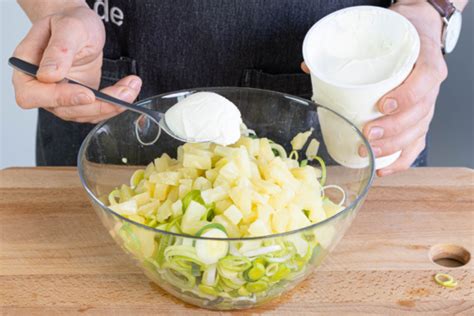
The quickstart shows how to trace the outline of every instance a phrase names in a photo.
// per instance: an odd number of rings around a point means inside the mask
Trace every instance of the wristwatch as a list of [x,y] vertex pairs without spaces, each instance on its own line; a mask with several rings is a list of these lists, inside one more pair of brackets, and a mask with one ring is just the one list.
[[444,54],[450,53],[453,51],[456,45],[461,31],[462,23],[462,15],[460,11],[456,9],[452,2],[448,0],[427,0],[440,14],[443,20],[442,41],[442,49]]

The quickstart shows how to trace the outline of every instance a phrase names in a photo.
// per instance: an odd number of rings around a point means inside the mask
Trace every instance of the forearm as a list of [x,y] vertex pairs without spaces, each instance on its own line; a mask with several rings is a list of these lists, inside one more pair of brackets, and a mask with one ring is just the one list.
[[41,18],[69,8],[81,6],[88,7],[84,0],[21,0],[17,0],[18,3],[27,15],[31,22],[35,22],[37,20]]

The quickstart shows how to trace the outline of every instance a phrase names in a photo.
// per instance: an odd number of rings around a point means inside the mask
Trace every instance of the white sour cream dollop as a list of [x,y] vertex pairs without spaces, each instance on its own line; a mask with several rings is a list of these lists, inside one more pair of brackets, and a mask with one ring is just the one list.
[[170,108],[165,114],[165,121],[169,128],[178,136],[184,139],[195,142],[200,142],[211,141],[220,145],[229,145],[237,142],[241,135],[240,128],[242,121],[241,114],[237,107],[229,100],[213,92],[198,92],[187,97]]

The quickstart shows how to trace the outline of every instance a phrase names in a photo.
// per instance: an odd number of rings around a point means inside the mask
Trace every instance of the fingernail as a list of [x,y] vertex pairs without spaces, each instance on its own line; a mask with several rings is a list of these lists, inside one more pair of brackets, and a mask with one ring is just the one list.
[[369,140],[374,140],[382,138],[384,133],[384,129],[381,127],[372,127],[369,132],[368,137]]
[[364,146],[360,146],[359,149],[359,155],[362,157],[366,157],[368,156],[368,152],[366,147]]
[[372,147],[372,150],[374,154],[374,156],[378,157],[379,156],[382,154],[382,151],[380,147]]
[[92,100],[90,96],[84,93],[77,94],[79,95],[74,96],[72,101],[74,105],[83,105],[92,103]]
[[132,88],[134,90],[139,90],[142,84],[141,80],[135,79],[134,79],[130,82],[129,87]]
[[119,98],[128,98],[132,96],[131,91],[130,93],[129,89],[126,88],[122,90],[119,94]]
[[58,69],[58,65],[56,63],[52,62],[47,62],[40,65],[40,71],[48,73],[56,71]]
[[383,170],[378,170],[378,175],[381,176],[387,176],[393,173],[394,173],[394,171],[390,169],[384,170],[386,169],[381,169]]
[[387,98],[389,99],[386,99],[383,106],[383,110],[385,114],[389,114],[393,112],[397,109],[398,105],[396,100],[391,98]]

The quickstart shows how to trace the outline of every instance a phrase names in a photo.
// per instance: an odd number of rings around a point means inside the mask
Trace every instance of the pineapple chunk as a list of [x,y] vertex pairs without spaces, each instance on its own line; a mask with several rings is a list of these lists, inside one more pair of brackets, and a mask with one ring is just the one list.
[[177,161],[181,164],[183,163],[184,159],[184,151],[183,146],[179,146],[177,149]]
[[266,204],[259,204],[257,207],[258,218],[262,220],[262,221],[266,223],[270,223],[271,221],[271,217],[274,212],[274,211],[271,206],[270,206]]
[[247,150],[244,146],[241,146],[238,150],[238,156],[237,154],[236,160],[239,172],[240,172],[240,176],[245,177],[250,177],[251,175],[251,163],[248,151]]
[[311,135],[313,131],[313,128],[309,129],[311,130],[302,133],[298,133],[292,140],[291,143],[293,150],[301,150],[304,146]]
[[241,137],[240,139],[235,145],[241,147],[239,146],[244,146],[247,150],[250,156],[254,157],[258,155],[260,148],[260,143],[258,139],[253,139],[249,137]]
[[292,159],[288,159],[284,161],[284,162],[288,169],[292,169],[300,167],[299,166],[299,164],[297,160]]
[[191,150],[193,149],[210,150],[213,144],[209,142],[201,142],[197,143],[188,143],[184,145],[188,147],[187,148]]
[[269,200],[269,204],[276,210],[283,210],[287,205],[290,201],[292,201],[295,195],[295,190],[294,192],[291,188],[285,187],[284,187],[279,193],[271,196]]
[[219,174],[217,170],[213,169],[210,169],[205,171],[205,176],[210,182],[214,182]]
[[258,219],[258,214],[257,212],[252,210],[250,213],[245,215],[242,220],[241,223],[245,225],[249,224],[253,222],[257,219]]
[[138,208],[139,207],[145,204],[149,201],[150,197],[149,193],[147,192],[143,192],[145,193],[138,194],[132,197],[133,200],[136,200],[137,204]]
[[260,171],[256,163],[255,162],[251,162],[250,167],[251,178],[257,179],[261,179],[262,175],[261,177]]
[[207,156],[202,156],[194,154],[185,153],[183,159],[183,166],[186,167],[200,169],[204,170],[209,169],[211,169],[212,165],[211,157]]
[[234,148],[217,145],[214,149],[214,153],[219,156],[226,157],[227,157],[231,156],[235,154],[237,150]]
[[231,205],[225,210],[223,214],[229,221],[235,225],[238,225],[242,218],[243,217],[241,212],[235,205]]
[[182,207],[183,209],[182,201],[180,200],[178,200],[171,205],[172,216],[175,217],[181,216],[183,213]]
[[172,203],[170,200],[166,200],[158,209],[158,211],[156,217],[157,221],[161,223],[165,222],[172,214],[172,212],[171,207]]
[[199,177],[195,179],[194,182],[192,189],[202,191],[207,190],[212,188],[212,186],[211,182],[207,179],[203,177]]
[[160,200],[158,201],[162,201],[166,200],[167,197],[170,189],[170,186],[166,184],[160,183],[156,183],[155,186],[153,198]]
[[162,172],[151,174],[149,180],[150,182],[159,183],[170,185],[178,185],[178,183],[181,177],[179,172],[175,172],[165,171],[167,172]]
[[259,144],[259,152],[258,157],[263,159],[265,161],[269,161],[276,157],[275,156],[273,152],[269,142],[267,138],[261,138]]
[[241,237],[241,234],[238,228],[238,227],[228,220],[225,216],[221,215],[218,215],[214,217],[213,222],[216,223],[223,225],[226,231],[228,236],[231,238],[236,238]]
[[271,233],[267,225],[261,219],[257,219],[249,226],[248,231],[250,235],[250,236],[255,237],[259,236],[263,236],[267,235]]
[[160,206],[160,202],[156,200],[154,200],[138,208],[138,212],[137,213],[144,216],[146,215],[150,215],[156,212],[159,206]]
[[316,223],[324,220],[327,218],[323,208],[322,209],[322,205],[320,208],[315,208],[311,209],[309,215],[309,219],[314,223]]
[[230,197],[234,203],[241,211],[245,218],[247,216],[251,213],[251,192],[249,188],[250,187],[235,187],[231,189],[230,188],[229,195]]
[[240,169],[234,161],[230,161],[230,162],[226,164],[220,169],[219,174],[225,179],[229,182],[231,182],[236,179],[238,178],[242,171]]
[[296,189],[298,188],[298,181],[294,177],[280,157],[277,157],[271,161],[269,166],[271,179],[277,184],[281,186],[288,185]]
[[309,158],[316,156],[319,149],[319,147],[320,143],[314,138],[312,138],[309,144],[305,153],[306,157]]
[[201,196],[203,200],[206,204],[211,204],[212,202],[216,202],[225,199],[228,195],[227,190],[225,187],[221,186],[214,187],[216,188],[206,190],[201,192]]
[[287,210],[280,210],[273,213],[271,225],[272,225],[272,229],[274,233],[280,233],[285,232],[287,231],[287,227],[290,219],[290,216]]
[[196,227],[196,223],[200,222],[202,217],[206,213],[206,208],[202,205],[194,201],[191,201],[183,216],[181,226],[182,231],[189,234],[194,235],[199,229],[199,227]]
[[202,170],[200,170],[193,168],[181,168],[180,171],[182,178],[189,179],[194,179],[198,177],[202,174]]
[[256,178],[252,179],[252,183],[257,191],[263,194],[267,194],[271,195],[279,193],[281,191],[281,187],[267,180],[255,179]]
[[215,167],[216,171],[218,171],[223,167],[229,162],[229,159],[225,157],[220,159],[215,163]]
[[108,207],[113,210],[115,212],[122,215],[131,215],[136,214],[138,210],[137,201],[132,199],[129,200],[122,203],[116,204]]
[[226,198],[227,199],[224,199],[215,203],[215,213],[217,214],[221,214],[228,208],[232,205],[233,205],[232,201],[230,199]]
[[226,188],[230,188],[232,184],[232,182],[229,182],[229,179],[224,177],[223,175],[219,174],[214,181],[213,186],[216,187],[222,186]]
[[290,230],[294,230],[311,225],[311,221],[309,220],[303,212],[303,210],[296,205],[289,205],[288,210],[290,215],[290,219],[289,223],[287,227]]
[[259,194],[258,192],[254,191],[252,191],[252,202],[258,204],[267,204],[269,200],[270,196],[265,194]]
[[155,171],[155,167],[153,163],[153,162],[149,164],[148,164],[144,172],[144,178],[147,179],[149,178],[151,174]]
[[180,182],[178,194],[179,198],[181,199],[188,193],[192,190],[193,180],[189,179],[183,179],[178,182]]
[[167,199],[171,201],[171,202],[175,202],[179,197],[179,187],[175,186],[174,186],[172,187],[171,187],[170,191],[169,191]]
[[291,172],[296,179],[300,180],[305,183],[310,184],[316,184],[320,185],[317,179],[321,176],[321,171],[311,166],[307,166],[295,168],[291,170]]
[[168,156],[166,153],[161,156],[161,157],[155,159],[154,161],[155,171],[158,172],[162,172],[166,171],[168,167],[172,164],[172,160],[169,155]]

